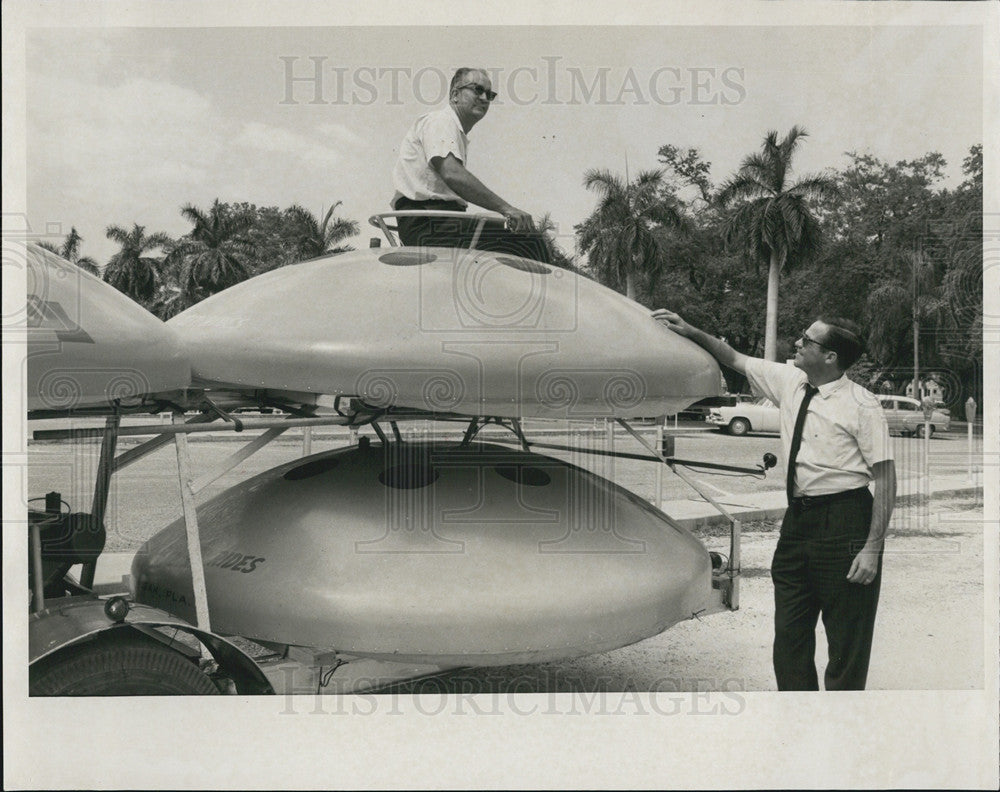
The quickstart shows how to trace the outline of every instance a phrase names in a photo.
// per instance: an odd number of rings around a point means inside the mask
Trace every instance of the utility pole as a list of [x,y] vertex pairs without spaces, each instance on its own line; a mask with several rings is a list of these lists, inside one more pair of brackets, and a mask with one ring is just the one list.
[[922,258],[920,248],[911,259],[911,263],[913,294],[912,307],[913,341],[913,358],[914,362],[913,379],[913,397],[919,401],[922,397],[920,389],[919,368],[919,321],[918,298],[918,271]]

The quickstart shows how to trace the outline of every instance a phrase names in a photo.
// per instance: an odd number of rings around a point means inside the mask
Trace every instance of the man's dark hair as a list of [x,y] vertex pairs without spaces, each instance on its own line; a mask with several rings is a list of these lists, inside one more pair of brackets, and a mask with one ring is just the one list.
[[825,338],[822,343],[837,354],[839,367],[845,371],[859,359],[865,350],[865,345],[859,325],[853,321],[840,317],[820,316],[817,321],[823,322],[827,327]]
[[459,86],[467,82],[467,78],[470,73],[485,73],[482,69],[475,67],[460,67],[455,73],[451,81],[449,88],[449,93]]

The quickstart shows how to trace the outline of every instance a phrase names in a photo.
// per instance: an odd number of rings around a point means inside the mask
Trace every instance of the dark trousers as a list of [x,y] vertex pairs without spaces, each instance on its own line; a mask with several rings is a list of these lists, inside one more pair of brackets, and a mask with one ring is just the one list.
[[[473,236],[477,221],[473,220],[411,217],[397,218],[400,241],[406,246],[433,246],[459,248],[468,248]],[[487,222],[476,245],[477,250],[510,254],[550,264],[548,249],[539,233],[515,233],[506,229],[501,222]],[[398,211],[415,209],[422,210],[465,211],[464,207],[457,202],[442,200],[416,201],[400,196],[393,207]]]
[[815,631],[818,615],[822,615],[830,652],[824,680],[826,690],[860,690],[865,688],[880,586],[882,562],[881,555],[875,580],[869,585],[848,582],[846,578],[852,562],[867,540],[872,512],[872,497],[866,488],[842,498],[809,506],[791,505],[785,515],[771,569],[775,600],[775,639],[772,653],[778,690],[819,690],[815,661]]

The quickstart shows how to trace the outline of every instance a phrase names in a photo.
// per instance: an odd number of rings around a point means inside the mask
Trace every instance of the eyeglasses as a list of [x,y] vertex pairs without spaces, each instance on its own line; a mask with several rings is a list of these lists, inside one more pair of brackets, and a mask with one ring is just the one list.
[[807,331],[803,330],[800,335],[800,339],[805,343],[812,343],[820,347],[829,351],[834,351],[828,346],[819,342],[812,338],[808,336]]
[[475,83],[468,83],[463,85],[458,86],[456,90],[460,90],[464,88],[471,88],[476,93],[477,97],[482,98],[484,95],[488,101],[492,102],[497,96],[497,92],[487,89],[482,85]]

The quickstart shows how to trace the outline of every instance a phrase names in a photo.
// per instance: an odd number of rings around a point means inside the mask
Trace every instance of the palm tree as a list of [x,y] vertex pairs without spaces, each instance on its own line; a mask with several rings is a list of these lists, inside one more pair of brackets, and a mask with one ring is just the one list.
[[338,244],[344,240],[359,233],[359,226],[356,221],[339,218],[333,218],[333,214],[342,202],[337,200],[329,209],[320,222],[310,211],[299,205],[293,205],[285,211],[294,227],[299,249],[299,260],[346,252],[355,249],[351,246]]
[[39,242],[40,246],[78,266],[94,276],[101,276],[97,263],[93,258],[79,255],[82,238],[74,227],[71,227],[71,231],[66,237],[61,247],[48,242]]
[[589,263],[603,281],[618,285],[624,282],[627,298],[636,299],[636,276],[655,277],[662,265],[659,242],[653,232],[656,227],[680,227],[682,220],[677,208],[663,195],[664,179],[662,170],[648,170],[639,173],[635,181],[624,180],[608,171],[591,169],[584,173],[584,186],[598,193],[600,201],[593,213],[577,227],[580,251],[588,254]]
[[202,297],[221,291],[249,277],[253,273],[249,260],[250,247],[242,235],[250,226],[250,218],[234,217],[217,198],[207,213],[191,204],[182,207],[181,214],[195,226],[175,247],[171,255],[183,262],[179,285],[195,302]]
[[568,256],[558,244],[558,227],[552,219],[551,213],[547,212],[538,221],[536,229],[547,251],[550,263],[561,268],[575,272],[579,272],[573,257]]
[[[947,301],[936,278],[933,264],[919,251],[907,251],[902,257],[899,268],[874,288],[868,296],[866,307],[869,330],[869,351],[875,359],[897,366],[905,356],[905,349],[912,348],[914,379],[918,378],[920,355],[919,339],[921,334],[918,328],[923,325],[926,336],[939,340],[938,328],[945,317]],[[912,339],[909,332],[912,324],[913,328]]]
[[146,235],[144,226],[133,224],[133,229],[127,230],[118,226],[108,226],[106,230],[107,237],[121,246],[121,250],[113,255],[104,270],[104,280],[137,302],[144,303],[152,298],[156,289],[162,260],[145,256],[147,252],[156,248],[165,248],[171,244],[170,237],[161,232]]
[[755,268],[760,261],[768,264],[768,281],[764,357],[769,360],[776,360],[779,273],[784,269],[815,254],[820,242],[819,224],[810,208],[809,201],[818,198],[834,198],[838,192],[832,179],[820,176],[808,176],[790,185],[789,178],[792,157],[799,141],[807,135],[806,131],[794,125],[783,140],[779,141],[777,131],[770,131],[765,138],[761,153],[746,157],[735,175],[721,187],[717,199],[722,208],[731,210],[724,227],[727,246],[740,245]]
[[179,246],[175,245],[163,260],[155,293],[146,306],[155,315],[165,321],[192,306],[198,300],[184,286],[185,262],[176,252]]

